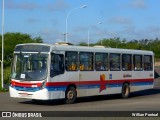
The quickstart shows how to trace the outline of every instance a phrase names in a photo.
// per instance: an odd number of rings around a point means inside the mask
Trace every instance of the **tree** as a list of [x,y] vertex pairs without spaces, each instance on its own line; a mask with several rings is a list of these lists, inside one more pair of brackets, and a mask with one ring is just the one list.
[[[42,43],[43,41],[41,37],[37,37],[33,38],[28,34],[16,33],[5,33],[4,36],[4,66],[9,66],[10,64],[10,60],[12,57],[14,49],[17,44],[30,43]],[[0,45],[0,55],[1,55],[2,51],[1,53],[1,48],[2,46]],[[0,43],[0,44],[1,44],[3,43],[2,42],[1,40]],[[0,38],[2,37],[0,34]]]
[[87,43],[83,42],[81,42],[77,45],[84,46],[88,46]]
[[[160,41],[156,36],[155,40],[153,39],[144,39],[138,40],[134,39],[130,41],[126,42],[128,41],[125,39],[121,40],[118,36],[117,38],[104,38],[100,40],[94,44],[93,44],[89,46],[96,45],[102,45],[107,47],[116,48],[132,49],[141,50],[146,50],[153,51],[155,53],[155,57],[156,59],[160,59]],[[88,45],[84,42],[82,42],[78,45],[82,46],[86,46]]]
[[[28,34],[16,33],[5,33],[4,36],[4,82],[5,84],[9,84],[10,78],[10,72],[11,60],[15,46],[18,44],[31,43],[42,43],[43,41],[41,37],[37,37],[33,38]],[[0,56],[2,56],[2,41],[0,41]],[[0,86],[0,92],[1,90],[1,85]],[[1,34],[0,37],[1,38],[2,38]],[[0,83],[1,84],[1,81]]]

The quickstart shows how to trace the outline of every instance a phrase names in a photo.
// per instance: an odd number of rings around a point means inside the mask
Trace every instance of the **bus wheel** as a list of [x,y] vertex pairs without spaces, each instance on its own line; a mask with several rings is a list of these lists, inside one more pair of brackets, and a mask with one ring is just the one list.
[[125,99],[129,97],[130,92],[130,88],[128,83],[126,83],[122,86],[121,97]]
[[77,93],[75,87],[71,86],[72,87],[67,88],[65,95],[65,103],[70,104],[74,103],[77,97]]

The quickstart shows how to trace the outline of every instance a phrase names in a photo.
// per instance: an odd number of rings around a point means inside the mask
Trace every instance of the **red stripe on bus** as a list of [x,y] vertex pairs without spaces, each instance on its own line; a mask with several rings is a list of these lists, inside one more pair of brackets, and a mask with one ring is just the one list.
[[[50,87],[48,86],[66,86],[70,84],[81,85],[94,85],[102,83],[101,82],[99,79],[98,81],[96,80],[94,81],[82,81],[76,82],[78,81],[68,82],[48,82],[47,81],[46,86]],[[135,79],[131,80],[133,79],[121,80],[107,80],[103,81],[103,83],[108,84],[121,84],[125,82],[135,83],[138,82],[152,82],[155,80],[152,78],[148,78],[144,79]]]
[[[102,81],[98,80],[94,80],[96,81],[81,81],[77,82],[79,81],[67,82],[48,82],[47,81],[46,86],[50,87],[48,86],[68,86],[69,84],[82,85],[94,85],[101,84]],[[155,80],[151,78],[146,79],[148,78],[144,79],[135,79],[131,80],[133,79],[119,80],[107,80],[103,81],[103,84],[121,84],[125,82],[135,83],[136,82],[152,82]],[[30,83],[24,82],[26,83],[20,82],[11,81],[11,85],[14,86],[29,87],[34,87],[32,86],[36,87],[35,86],[39,87],[43,84],[41,83]]]
[[39,87],[43,84],[41,83],[30,83],[24,82],[26,83],[20,82],[11,81],[11,85],[14,86],[28,87],[34,87],[32,86],[37,87]]

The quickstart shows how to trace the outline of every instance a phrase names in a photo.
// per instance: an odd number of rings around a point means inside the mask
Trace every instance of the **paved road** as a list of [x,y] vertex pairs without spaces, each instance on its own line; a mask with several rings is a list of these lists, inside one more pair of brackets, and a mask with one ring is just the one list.
[[128,99],[121,99],[119,95],[111,95],[94,97],[82,98],[78,99],[77,103],[73,104],[64,104],[62,100],[56,101],[51,101],[43,102],[36,104],[31,101],[32,100],[22,99],[10,98],[9,95],[9,93],[0,93],[0,99],[1,97],[0,104],[0,111],[46,111],[160,111],[160,88],[156,88],[148,90],[147,90],[140,92],[132,93],[130,98]]
[[[156,79],[155,82],[155,87],[152,89],[139,92],[132,93],[130,98],[128,99],[121,99],[120,95],[114,95],[100,96],[83,98],[79,98],[75,104],[64,104],[62,100],[53,101],[41,102],[37,104],[38,103],[33,103],[31,100],[23,99],[10,98],[8,92],[6,93],[0,93],[0,111],[50,111],[160,111],[160,79]],[[105,120],[107,118],[103,117],[99,118],[98,117],[94,117],[90,118],[86,117],[86,118],[82,116],[77,118],[79,120],[85,120],[83,119],[90,120],[97,120],[97,119],[101,120]],[[71,117],[62,117],[61,120],[75,120],[75,118]],[[123,120],[134,119],[136,118],[132,118],[124,117],[120,119]],[[52,118],[51,117],[49,118],[45,118],[45,120],[54,119],[58,120],[57,119],[56,117]],[[157,117],[151,118],[157,120],[158,120],[160,116],[160,114],[158,118]],[[114,120],[118,118],[112,117],[108,119],[110,119]],[[21,118],[11,118],[17,120]],[[144,119],[150,120],[150,118],[146,118]],[[37,118],[36,120],[42,120],[38,118]],[[141,120],[144,118],[140,119]]]
[[42,102],[38,103],[38,104],[31,101],[32,100],[24,99],[11,98],[10,99],[8,91],[7,93],[0,93],[0,111],[47,111],[160,111],[160,81],[158,78],[155,82],[155,87],[154,89],[146,90],[139,92],[132,93],[130,98],[128,99],[121,99],[120,95],[114,95],[100,96],[83,98],[79,98],[75,104],[64,104],[62,100]]

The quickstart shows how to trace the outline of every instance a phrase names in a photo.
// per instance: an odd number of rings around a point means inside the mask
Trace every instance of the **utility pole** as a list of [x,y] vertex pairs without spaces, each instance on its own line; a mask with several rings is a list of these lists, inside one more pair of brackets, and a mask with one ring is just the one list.
[[4,68],[3,62],[4,64],[3,60],[4,62],[3,58],[4,60],[4,0],[2,2],[2,53],[1,66],[1,78],[2,90],[4,87],[4,83],[3,78],[4,80],[4,74],[3,69],[4,71],[3,66]]

